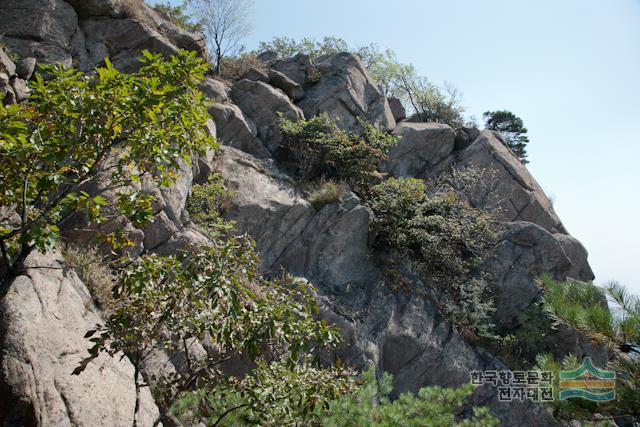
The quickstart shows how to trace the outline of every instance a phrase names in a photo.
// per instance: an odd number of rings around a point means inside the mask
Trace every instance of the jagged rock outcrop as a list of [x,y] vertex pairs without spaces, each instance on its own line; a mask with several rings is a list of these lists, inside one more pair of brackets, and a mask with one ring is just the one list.
[[16,65],[13,61],[7,54],[1,46],[0,48],[0,99],[4,105],[14,104],[25,100],[29,96],[30,92],[26,82],[30,77],[35,66],[35,58],[25,58],[21,60]]
[[175,53],[177,48],[193,50],[205,55],[204,39],[202,35],[194,35],[183,31],[164,19],[144,2],[135,0],[92,0],[88,1],[70,0],[5,0],[0,11],[0,27],[4,36],[3,41],[13,51],[23,57],[34,57],[40,62],[61,64],[87,70],[97,66],[106,56],[110,56],[115,66],[125,71],[132,71],[139,68],[140,51],[144,49],[165,54]]
[[[181,168],[179,181],[171,188],[160,188],[146,181],[139,184],[156,198],[154,205],[155,220],[143,230],[131,230],[130,223],[113,224],[135,233],[135,253],[147,251],[168,255],[210,242],[191,222],[185,207],[193,182],[204,182],[211,171],[219,171],[235,194],[225,216],[236,221],[239,232],[247,232],[256,240],[264,274],[276,273],[281,267],[313,284],[324,316],[341,327],[347,345],[338,354],[345,362],[363,368],[371,365],[395,375],[396,393],[428,385],[457,386],[468,382],[470,370],[503,369],[503,365],[492,355],[470,343],[447,322],[430,299],[398,288],[430,288],[407,268],[403,269],[404,285],[385,275],[385,261],[370,249],[374,234],[370,228],[372,213],[349,191],[340,201],[322,206],[312,205],[290,177],[280,171],[272,156],[281,142],[276,111],[293,120],[327,113],[350,131],[358,128],[360,119],[370,121],[402,137],[382,169],[399,176],[435,177],[453,167],[472,167],[496,172],[504,223],[493,256],[485,266],[495,293],[498,326],[507,333],[521,327],[519,315],[541,296],[535,279],[542,273],[585,280],[593,278],[584,247],[565,230],[545,194],[527,170],[493,133],[466,127],[455,132],[445,125],[401,121],[407,116],[398,100],[386,98],[357,57],[346,52],[312,59],[305,54],[283,59],[271,54],[259,55],[268,71],[229,85],[208,77],[200,88],[213,101],[208,110],[215,123],[208,126],[224,146],[215,157],[211,153]],[[86,289],[72,270],[63,268],[58,255],[34,256],[32,261],[56,268],[34,268],[15,282],[11,297],[1,302],[0,335],[2,342],[0,392],[10,398],[0,401],[0,419],[44,425],[130,425],[133,414],[133,381],[131,364],[125,359],[100,357],[79,377],[69,375],[88,347],[82,335],[99,320],[99,312],[93,309]],[[55,62],[87,69],[100,63],[108,54],[121,70],[135,70],[140,49],[169,54],[180,48],[191,48],[203,54],[202,37],[182,32],[144,4],[131,0],[6,0],[0,11],[0,29],[9,48],[24,58],[17,65],[0,50],[0,89],[15,103],[25,96],[20,81],[28,80],[36,62]],[[542,408],[527,402],[499,403],[494,389],[481,389],[474,395],[475,403],[489,406],[505,425],[551,425],[555,423]],[[573,329],[562,324],[545,338],[545,345],[559,356],[570,352],[607,357]],[[140,424],[149,426],[158,412],[146,390]],[[161,353],[148,371],[179,369],[179,358],[169,363]],[[90,236],[65,235],[79,245]]]
[[[320,74],[319,81],[305,89],[305,97],[298,103],[307,118],[323,113],[328,113],[343,127],[349,129],[357,129],[359,125],[358,119],[363,119],[380,127],[392,130],[396,124],[386,98],[378,86],[370,77],[360,59],[355,55],[348,53],[339,53],[323,56],[317,59],[315,66]],[[293,81],[301,82],[288,75]],[[283,73],[288,74],[281,69]]]
[[469,167],[494,171],[497,175],[494,180],[500,184],[493,190],[503,198],[499,205],[501,209],[500,218],[505,221],[527,221],[538,225],[552,233],[558,233],[567,234],[566,230],[554,210],[551,202],[546,196],[543,190],[526,168],[512,153],[507,147],[496,138],[492,131],[482,131],[478,138],[467,148],[461,151],[457,151],[432,168],[425,170],[424,175],[438,175],[452,166],[460,168]]
[[282,114],[285,118],[295,121],[304,117],[302,110],[292,103],[288,96],[283,92],[263,82],[244,79],[234,83],[231,94],[233,99],[246,115],[250,119],[256,124],[257,134],[271,153],[275,152],[282,141],[282,136],[278,123],[278,113]]
[[310,57],[305,54],[299,54],[290,58],[280,59],[271,55],[262,55],[258,58],[267,63],[268,67],[283,74],[296,83],[302,86],[309,82],[314,81],[311,75],[313,71],[312,63]]
[[[468,382],[470,370],[503,368],[494,357],[472,347],[445,321],[438,316],[438,311],[430,301],[415,293],[392,291],[369,248],[371,215],[355,196],[348,196],[341,202],[326,205],[317,210],[301,197],[286,175],[281,174],[272,163],[253,159],[249,155],[227,148],[219,159],[219,170],[237,195],[227,210],[227,218],[236,221],[239,229],[255,237],[265,271],[276,271],[281,267],[312,282],[318,294],[323,316],[341,327],[347,345],[338,352],[342,360],[363,368],[371,365],[395,375],[396,392],[415,391],[425,385],[457,386]],[[540,425],[553,425],[552,419],[541,409],[529,403],[500,404],[495,395],[479,393],[476,397],[483,404],[491,406],[507,425],[523,420]],[[428,286],[413,275],[409,286],[422,287]]]
[[254,123],[248,118],[244,114],[237,105],[229,103],[225,104],[216,103],[209,106],[208,111],[217,124],[217,131],[216,136],[220,142],[227,146],[233,147],[251,154],[258,158],[266,158],[270,157],[270,153],[263,144],[257,135],[257,129]]
[[301,85],[296,82],[292,80],[284,74],[278,71],[271,69],[268,75],[269,79],[269,83],[275,87],[280,89],[284,91],[294,102],[299,101],[304,95],[304,91]]
[[402,122],[397,125],[392,134],[400,138],[398,144],[389,151],[389,161],[382,162],[382,169],[389,172],[398,177],[419,176],[428,168],[446,158],[453,151],[455,136],[455,132],[448,125],[433,123]]
[[[35,254],[28,261],[28,273],[17,278],[6,298],[0,302],[0,410],[0,420],[4,426],[20,425],[67,426],[132,425],[135,406],[134,368],[128,360],[118,355],[112,357],[103,354],[89,364],[84,372],[77,376],[71,374],[88,352],[91,343],[84,338],[86,332],[102,321],[87,289],[74,272],[65,266],[58,254],[43,255]],[[147,387],[142,388],[138,423],[142,426],[151,426],[159,414]]]
[[388,103],[393,116],[397,123],[402,120],[406,119],[406,111],[402,103],[399,98],[393,97],[387,97]]

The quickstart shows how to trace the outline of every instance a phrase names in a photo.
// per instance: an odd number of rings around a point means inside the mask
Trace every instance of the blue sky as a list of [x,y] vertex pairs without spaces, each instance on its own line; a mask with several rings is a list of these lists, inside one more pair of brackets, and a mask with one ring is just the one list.
[[524,119],[530,135],[528,167],[554,202],[557,211],[569,231],[587,247],[598,284],[615,278],[640,294],[640,200],[640,165],[640,0],[545,0],[531,1],[495,0],[408,0],[404,1],[374,0],[256,0],[253,12],[254,31],[244,42],[249,50],[256,48],[259,42],[277,36],[321,38],[326,35],[340,36],[355,46],[373,43],[394,50],[401,62],[413,63],[421,73],[437,83],[450,82],[462,91],[467,113],[480,118],[485,110],[509,109]]

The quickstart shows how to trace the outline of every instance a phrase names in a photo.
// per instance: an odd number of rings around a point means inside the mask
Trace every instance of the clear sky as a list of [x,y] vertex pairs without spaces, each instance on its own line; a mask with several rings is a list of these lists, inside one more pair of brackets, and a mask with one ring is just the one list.
[[413,63],[420,73],[437,83],[450,82],[463,92],[463,101],[468,113],[480,118],[485,110],[509,109],[521,117],[529,130],[529,169],[552,199],[558,213],[568,230],[587,247],[598,284],[615,278],[640,295],[640,152],[640,0],[404,0],[256,0],[253,13],[254,31],[245,43],[249,50],[256,48],[259,42],[277,36],[321,38],[326,35],[339,36],[355,46],[373,43],[394,50],[401,62]]

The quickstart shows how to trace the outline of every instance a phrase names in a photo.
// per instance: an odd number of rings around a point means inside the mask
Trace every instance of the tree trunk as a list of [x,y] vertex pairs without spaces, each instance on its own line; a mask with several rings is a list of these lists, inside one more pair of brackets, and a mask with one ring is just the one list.
[[[10,262],[9,266],[5,266],[2,279],[0,283],[0,299],[3,299],[7,294],[14,280],[26,271],[24,264],[26,258],[30,255],[34,248],[33,246],[22,246],[21,250],[16,259],[12,262],[8,261],[8,257],[4,258],[3,264]],[[6,254],[3,243],[3,254]]]

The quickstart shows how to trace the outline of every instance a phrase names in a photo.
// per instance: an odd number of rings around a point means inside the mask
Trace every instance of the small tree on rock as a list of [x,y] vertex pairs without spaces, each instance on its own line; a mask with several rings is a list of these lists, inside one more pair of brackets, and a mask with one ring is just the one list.
[[202,27],[212,50],[215,55],[215,74],[220,76],[222,61],[224,57],[239,50],[241,40],[248,35],[252,27],[248,19],[249,12],[253,4],[253,0],[184,0],[189,10]]
[[486,128],[492,130],[499,131],[503,136],[507,147],[510,148],[523,164],[528,164],[526,146],[530,140],[526,135],[528,131],[524,125],[522,119],[511,112],[506,110],[488,111],[483,114]]

